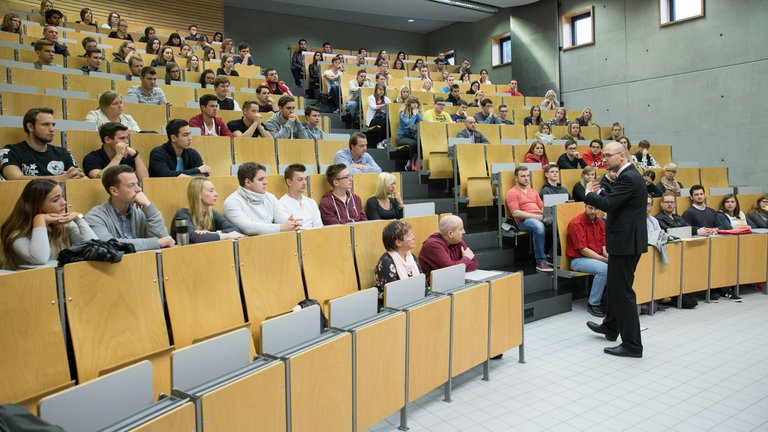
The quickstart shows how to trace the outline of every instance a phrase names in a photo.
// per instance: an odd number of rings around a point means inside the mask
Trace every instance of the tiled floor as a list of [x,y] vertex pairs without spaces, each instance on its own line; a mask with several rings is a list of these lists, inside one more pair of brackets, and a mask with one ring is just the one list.
[[[741,291],[745,302],[735,303],[725,300],[715,304],[700,303],[694,310],[670,310],[658,312],[654,317],[642,316],[644,359],[615,358],[602,353],[603,347],[616,345],[587,330],[585,322],[594,318],[586,312],[584,301],[575,303],[573,312],[545,319],[525,326],[525,364],[517,364],[517,350],[507,352],[502,360],[492,362],[491,382],[481,381],[481,368],[476,368],[454,380],[453,403],[442,402],[442,388],[428,394],[409,407],[408,418],[410,431],[458,431],[467,432],[490,431],[666,431],[768,431],[768,297],[749,289]],[[396,414],[374,427],[374,431],[395,431],[400,417]]]

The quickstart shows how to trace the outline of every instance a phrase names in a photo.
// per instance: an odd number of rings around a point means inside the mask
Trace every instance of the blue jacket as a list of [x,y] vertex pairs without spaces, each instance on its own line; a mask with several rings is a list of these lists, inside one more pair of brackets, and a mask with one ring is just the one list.
[[200,154],[194,149],[190,148],[183,151],[181,157],[184,169],[183,171],[176,171],[177,165],[177,158],[174,150],[169,141],[155,148],[150,152],[150,161],[148,169],[150,177],[177,177],[181,174],[192,176],[201,174],[199,167],[204,164]]
[[403,137],[412,138],[416,139],[417,132],[417,128],[416,124],[424,120],[421,114],[417,114],[410,117],[410,118],[406,116],[405,111],[400,112],[400,123],[397,134],[397,138],[399,139]]

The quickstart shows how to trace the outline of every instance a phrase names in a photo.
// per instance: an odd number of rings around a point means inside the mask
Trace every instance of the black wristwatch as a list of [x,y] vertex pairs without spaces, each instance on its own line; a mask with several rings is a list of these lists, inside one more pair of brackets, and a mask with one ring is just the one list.
[[128,157],[132,157],[130,158],[134,159],[139,156],[139,151],[136,149],[134,149],[135,151],[134,155]]

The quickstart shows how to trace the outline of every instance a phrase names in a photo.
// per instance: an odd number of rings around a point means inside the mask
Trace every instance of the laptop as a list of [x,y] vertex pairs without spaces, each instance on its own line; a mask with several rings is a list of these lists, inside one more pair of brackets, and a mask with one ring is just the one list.
[[544,207],[551,207],[563,203],[567,202],[569,198],[568,194],[544,194],[543,197],[543,203]]
[[426,278],[425,274],[419,274],[412,277],[388,283],[385,287],[384,306],[391,308],[399,308],[424,298],[425,294]]
[[690,226],[683,226],[685,227],[668,228],[667,233],[671,236],[677,237],[682,240],[693,237],[692,230]]

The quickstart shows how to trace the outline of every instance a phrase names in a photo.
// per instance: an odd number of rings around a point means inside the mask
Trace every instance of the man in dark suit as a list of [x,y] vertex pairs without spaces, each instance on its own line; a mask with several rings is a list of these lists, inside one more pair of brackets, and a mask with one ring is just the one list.
[[611,355],[642,358],[642,347],[639,320],[636,305],[636,296],[633,290],[634,273],[641,254],[647,251],[646,203],[647,199],[647,190],[642,176],[629,161],[630,156],[628,152],[620,143],[612,142],[605,147],[602,156],[607,170],[616,174],[616,180],[610,193],[599,195],[600,186],[598,182],[593,180],[587,186],[587,192],[584,200],[586,204],[607,212],[606,234],[608,258],[607,291],[607,301],[606,316],[601,325],[590,321],[586,324],[592,331],[602,334],[610,341],[615,341],[620,334],[623,342],[615,347],[605,347],[604,352]]

